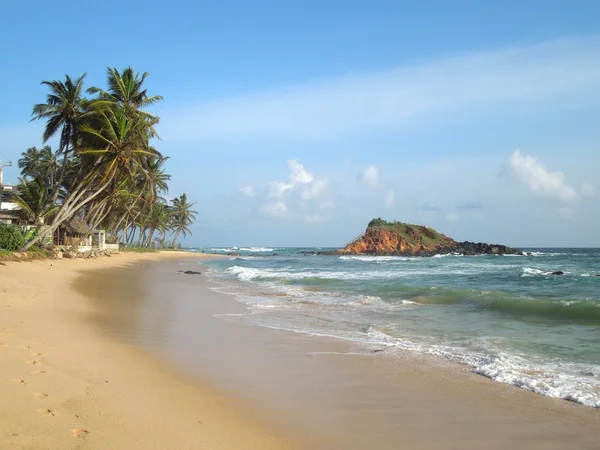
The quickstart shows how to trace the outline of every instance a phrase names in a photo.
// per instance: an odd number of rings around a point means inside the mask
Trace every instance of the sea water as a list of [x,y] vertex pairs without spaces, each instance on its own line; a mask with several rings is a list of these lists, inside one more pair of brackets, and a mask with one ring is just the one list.
[[248,307],[248,314],[236,315],[235,319],[255,325],[351,341],[366,352],[383,350],[392,355],[398,352],[419,352],[449,359],[470,366],[473,371],[499,382],[511,384],[543,395],[565,399],[593,407],[600,408],[600,275],[600,249],[528,249],[528,256],[509,256],[487,255],[478,256],[440,255],[435,257],[357,256],[321,256],[300,254],[301,251],[318,251],[322,249],[244,247],[191,249],[190,250],[222,253],[237,252],[239,256],[203,261],[220,290],[233,294]]

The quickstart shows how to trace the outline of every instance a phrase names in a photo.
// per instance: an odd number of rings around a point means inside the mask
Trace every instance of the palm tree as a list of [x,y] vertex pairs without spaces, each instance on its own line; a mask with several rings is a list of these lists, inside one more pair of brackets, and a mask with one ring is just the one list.
[[31,177],[35,177],[39,173],[40,169],[41,158],[40,151],[34,146],[29,148],[24,152],[22,153],[22,157],[18,161],[18,166],[21,170],[21,175],[24,177],[28,176]]
[[24,177],[39,178],[43,178],[48,186],[49,189],[53,194],[55,189],[61,188],[55,185],[58,174],[61,167],[57,159],[59,151],[53,152],[51,146],[44,146],[40,151],[34,146],[22,153],[22,158],[19,159],[18,166],[22,169],[20,174]]
[[47,96],[47,102],[40,104],[34,106],[32,115],[35,116],[30,120],[47,119],[46,127],[43,134],[43,142],[46,142],[60,130],[60,137],[59,152],[62,153],[68,151],[69,147],[75,145],[77,134],[77,127],[86,108],[87,101],[82,97],[83,83],[86,74],[83,75],[73,80],[66,74],[65,82],[59,81],[42,81],[42,84],[49,87],[51,92]]
[[17,187],[17,192],[14,201],[19,207],[23,219],[27,221],[32,222],[39,226],[45,226],[48,218],[57,212],[58,206],[53,203],[51,191],[43,178],[38,177],[30,181],[21,178],[20,183]]
[[[129,67],[120,72],[116,69],[107,69],[108,89],[91,88],[87,91],[98,96],[90,101],[82,95],[84,76],[74,79],[67,76],[65,81],[46,81],[42,83],[50,88],[46,103],[34,105],[32,120],[45,119],[46,125],[43,136],[44,142],[54,136],[60,134],[59,149],[54,153],[49,146],[42,149],[32,148],[24,152],[20,165],[23,170],[23,199],[29,190],[38,193],[44,205],[49,194],[52,213],[43,213],[43,221],[49,225],[23,247],[22,251],[52,233],[65,221],[75,216],[91,229],[101,224],[108,229],[113,239],[123,235],[131,242],[137,229],[145,244],[151,242],[157,230],[163,243],[171,222],[171,208],[159,197],[168,190],[167,183],[170,177],[162,167],[167,158],[150,145],[151,138],[158,137],[154,128],[160,119],[142,110],[163,98],[159,96],[149,96],[143,85],[148,73],[138,73]],[[40,221],[39,208],[31,208],[30,220]],[[57,162],[62,155],[62,163]]]
[[173,230],[176,232],[173,240],[173,247],[175,247],[180,234],[186,237],[188,233],[192,234],[188,227],[190,225],[195,221],[195,217],[198,212],[191,209],[196,203],[188,203],[186,194],[184,193],[178,198],[172,200],[173,205],[172,224]]
[[141,175],[144,185],[146,193],[151,195],[153,199],[157,198],[160,193],[168,193],[168,186],[167,182],[171,178],[169,174],[166,174],[162,166],[169,158],[158,154],[154,156],[146,158]]
[[54,152],[50,146],[44,146],[40,152],[40,173],[44,175],[48,182],[51,189],[59,188],[61,186],[55,186],[55,183],[60,175],[58,171],[62,171],[62,168],[58,161],[59,151]]
[[[46,103],[37,104],[33,107],[32,120],[46,119],[46,125],[43,135],[44,143],[60,131],[59,146],[57,156],[63,155],[63,161],[61,171],[57,179],[57,184],[61,186],[65,173],[66,163],[70,153],[76,146],[78,137],[78,129],[88,109],[89,102],[82,95],[85,74],[73,80],[70,76],[65,75],[65,82],[59,81],[42,81],[42,84],[50,88]],[[59,191],[55,190],[53,197],[55,202]]]
[[[98,94],[98,98],[94,102],[95,104],[106,105],[123,109],[128,117],[141,116],[154,125],[158,122],[156,117],[148,113],[140,110],[152,105],[163,99],[162,96],[155,96],[149,97],[146,89],[143,88],[143,83],[150,74],[146,72],[141,74],[134,71],[131,67],[128,67],[121,72],[115,68],[107,68],[107,77],[108,91],[95,87],[88,88],[87,92],[93,94]],[[159,137],[152,126],[151,131],[151,137]]]
[[102,124],[99,129],[85,124],[80,130],[89,140],[89,146],[79,149],[79,154],[86,159],[90,169],[98,172],[103,180],[108,180],[116,182],[119,176],[126,176],[129,180],[134,180],[138,171],[143,171],[144,159],[163,156],[153,148],[148,145],[149,131],[153,124],[148,122],[139,116],[128,117],[123,110],[106,109],[98,113],[102,120]]
[[[64,199],[49,228],[40,233],[37,238],[39,240],[55,230],[63,222],[68,219],[78,210],[94,201],[101,200],[103,192],[111,186],[114,188],[123,177],[133,179],[138,169],[142,167],[141,161],[143,157],[156,156],[157,152],[148,146],[149,127],[153,126],[141,117],[128,118],[121,110],[114,111],[110,107],[96,112],[93,125],[87,124],[81,126],[79,130],[83,143],[76,153],[79,161],[76,166],[77,172],[74,176],[78,180]],[[24,246],[23,251],[33,245],[34,241],[30,241]],[[106,209],[100,213],[106,215]]]
[[172,212],[170,207],[161,201],[154,204],[150,213],[146,218],[145,224],[149,230],[145,245],[149,246],[152,242],[155,232],[159,230],[159,241],[163,242],[167,232],[169,230],[171,223]]

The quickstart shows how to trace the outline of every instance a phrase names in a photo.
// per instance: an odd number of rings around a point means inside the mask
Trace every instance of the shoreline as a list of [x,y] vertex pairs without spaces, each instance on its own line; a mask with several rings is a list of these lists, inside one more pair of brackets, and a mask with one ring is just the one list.
[[[193,381],[176,373],[167,365],[137,348],[107,338],[89,324],[89,318],[97,313],[89,297],[72,287],[84,272],[99,272],[108,268],[128,273],[134,285],[143,284],[143,273],[153,262],[187,258],[200,259],[201,255],[163,252],[146,254],[121,254],[113,257],[88,260],[13,262],[0,267],[0,399],[0,448],[37,448],[143,449],[176,448],[298,448],[294,439],[257,421],[235,398],[197,379]],[[135,300],[135,290],[122,292],[122,300]]]
[[179,271],[196,268],[204,255],[175,253],[141,254],[82,261],[15,263],[0,268],[0,279],[10,279],[0,302],[0,360],[6,369],[0,375],[0,396],[9,400],[0,408],[0,446],[19,448],[122,448],[196,448],[201,443],[210,448],[396,448],[400,445],[410,449],[467,448],[596,448],[600,414],[595,410],[501,384],[442,361],[405,355],[356,355],[348,343],[237,323],[231,319],[246,309],[230,295],[215,292],[205,276],[184,275]]
[[[441,359],[406,353],[364,355],[347,342],[242,323],[237,319],[248,313],[246,306],[228,294],[220,293],[212,280],[203,276],[177,276],[179,270],[198,267],[197,261],[189,260],[173,264],[167,261],[154,264],[148,269],[148,291],[143,304],[121,310],[117,319],[105,317],[99,321],[107,335],[145,349],[157,355],[185,375],[205,380],[243,401],[264,421],[293,435],[304,435],[312,448],[397,448],[399,442],[412,449],[453,448],[530,448],[559,449],[574,445],[578,448],[596,448],[600,414],[597,410],[558,399],[546,397],[509,385],[498,383],[469,371],[467,367]],[[119,305],[114,303],[109,310],[119,310]]]

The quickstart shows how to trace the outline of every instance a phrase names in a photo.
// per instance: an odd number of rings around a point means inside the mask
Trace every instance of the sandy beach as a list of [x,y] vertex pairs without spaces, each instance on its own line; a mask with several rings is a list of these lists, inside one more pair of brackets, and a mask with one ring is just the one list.
[[203,275],[184,275],[183,270],[201,270],[197,256],[165,254],[123,255],[95,260],[41,261],[0,265],[0,448],[243,448],[367,448],[448,449],[459,448],[596,449],[600,423],[599,411],[494,382],[443,361],[422,358],[356,354],[348,343],[247,325],[229,319],[245,312],[245,307],[229,295],[215,292],[211,280]]
[[[248,411],[236,404],[235,400],[204,383],[190,382],[136,349],[108,339],[91,326],[88,319],[96,313],[94,304],[72,286],[83,270],[92,272],[110,268],[122,271],[131,270],[131,264],[142,272],[151,261],[183,256],[179,252],[173,255],[162,254],[121,254],[117,256],[92,260],[39,261],[7,264],[0,268],[0,449],[67,449],[71,448],[110,449],[216,448],[235,449],[293,448],[292,440],[267,429],[250,417]],[[121,302],[133,301],[138,280],[131,279],[132,290],[122,291]]]

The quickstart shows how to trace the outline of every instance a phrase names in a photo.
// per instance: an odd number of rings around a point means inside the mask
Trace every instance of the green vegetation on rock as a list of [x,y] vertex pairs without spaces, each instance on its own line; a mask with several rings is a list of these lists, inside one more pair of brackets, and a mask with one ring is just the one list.
[[423,244],[429,246],[436,245],[445,239],[449,239],[448,237],[427,226],[409,224],[397,221],[391,222],[378,218],[374,218],[369,223],[367,229],[372,228],[386,229],[397,233],[411,245],[416,243],[420,239]]

